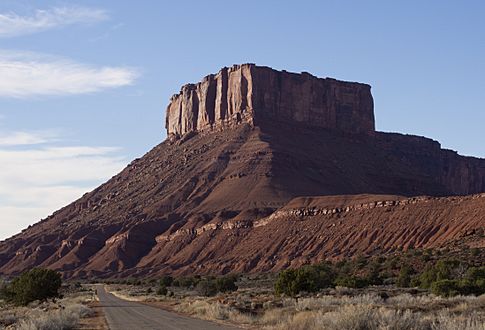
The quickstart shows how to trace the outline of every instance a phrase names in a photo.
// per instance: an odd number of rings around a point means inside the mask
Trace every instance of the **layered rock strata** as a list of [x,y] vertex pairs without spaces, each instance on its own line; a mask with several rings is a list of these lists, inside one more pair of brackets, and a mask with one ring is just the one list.
[[217,74],[206,76],[200,83],[184,85],[179,93],[172,97],[166,111],[166,123],[167,135],[173,139],[194,131],[207,131],[219,128],[230,127],[244,122],[257,125],[265,121],[294,121],[318,127],[350,133],[373,133],[375,128],[372,97],[369,85],[358,83],[338,81],[330,78],[322,79],[307,73],[297,74],[249,64],[245,64],[221,69]]
[[[196,85],[187,85],[172,101],[167,112],[167,126],[171,139],[166,140],[99,187],[15,236],[0,242],[0,275],[15,275],[34,267],[45,267],[61,271],[65,277],[93,278],[98,277],[158,276],[163,273],[188,274],[273,271],[325,259],[391,252],[403,248],[439,248],[453,246],[485,247],[485,159],[460,156],[455,152],[443,149],[437,141],[422,137],[374,131],[370,86],[316,78],[307,74],[291,74],[249,64],[226,69]],[[437,196],[465,195],[477,195],[461,197],[411,197],[424,195]]]

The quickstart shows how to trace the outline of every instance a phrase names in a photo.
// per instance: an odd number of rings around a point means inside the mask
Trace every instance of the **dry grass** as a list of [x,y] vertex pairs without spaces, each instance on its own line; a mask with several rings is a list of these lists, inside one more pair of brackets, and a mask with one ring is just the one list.
[[84,305],[76,304],[66,306],[66,308],[48,312],[37,311],[29,313],[28,317],[20,321],[18,325],[14,328],[20,330],[61,330],[74,329],[79,322],[80,318],[86,317],[90,316],[92,312],[91,309]]
[[182,301],[174,308],[180,312],[204,319],[229,321],[236,324],[265,329],[292,330],[304,329],[309,330],[318,329],[341,330],[453,330],[461,329],[466,330],[485,330],[485,296],[477,297],[466,297],[442,298],[431,295],[417,296],[406,294],[393,297],[386,300],[375,294],[365,294],[351,297],[347,296],[337,297],[328,295],[296,299],[283,299],[281,307],[267,309],[258,314],[241,313],[238,309],[222,304],[215,300],[201,298]]
[[195,316],[199,318],[209,320],[230,321],[234,323],[241,324],[253,324],[256,319],[249,314],[241,313],[235,309],[216,302],[211,303],[203,300],[195,300],[193,301],[184,301],[177,305],[175,308],[176,311]]
[[117,295],[125,299],[147,301],[157,301],[179,312],[203,319],[233,323],[251,329],[311,330],[315,329],[344,330],[467,330],[485,330],[485,297],[461,296],[445,298],[423,293],[413,294],[390,290],[388,299],[382,298],[382,289],[359,290],[343,288],[337,288],[315,296],[302,297],[297,300],[289,298],[277,298],[267,290],[255,291],[248,287],[229,294],[224,294],[210,298],[199,297],[191,293],[184,296],[177,294],[174,298],[161,297],[154,295],[146,295],[144,291],[139,289],[130,292],[130,288],[118,288]]
[[26,307],[4,306],[0,309],[0,329],[4,328],[22,330],[51,330],[72,329],[76,328],[81,318],[87,317],[92,314],[92,310],[85,305],[93,300],[93,295],[87,291],[82,293],[75,293],[68,296],[55,302],[47,302],[43,303],[35,302]]
[[340,330],[459,330],[485,330],[484,318],[476,313],[472,313],[468,315],[455,315],[443,310],[437,314],[431,314],[425,315],[421,313],[408,310],[396,310],[383,307],[375,307],[363,304],[339,306],[334,312],[310,311],[298,312],[294,314],[284,313],[274,310],[266,312],[264,316],[257,323],[262,327],[266,329],[290,330],[299,329],[315,330],[317,329]]

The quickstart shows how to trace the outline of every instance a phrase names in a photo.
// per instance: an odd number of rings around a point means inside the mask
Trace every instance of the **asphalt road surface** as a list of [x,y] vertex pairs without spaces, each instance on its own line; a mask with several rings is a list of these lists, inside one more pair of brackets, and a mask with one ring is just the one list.
[[109,293],[101,286],[96,287],[100,303],[103,308],[109,326],[111,330],[134,330],[157,329],[211,330],[238,329],[236,328],[220,325],[208,321],[200,320],[183,316],[157,308],[134,302],[121,299]]

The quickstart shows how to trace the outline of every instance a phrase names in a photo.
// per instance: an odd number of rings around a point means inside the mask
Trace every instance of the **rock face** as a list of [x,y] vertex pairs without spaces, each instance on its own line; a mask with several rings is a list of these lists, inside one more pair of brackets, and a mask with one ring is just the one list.
[[[226,69],[196,85],[185,85],[180,95],[173,98],[167,113],[167,128],[171,136],[104,184],[17,235],[0,243],[0,274],[15,274],[37,266],[59,270],[67,277],[154,276],[163,273],[181,274],[274,271],[328,258],[339,258],[368,253],[376,254],[411,247],[440,248],[454,243],[485,248],[485,160],[461,156],[452,151],[442,149],[438,142],[422,137],[375,131],[369,86],[276,71],[251,65],[243,65]],[[446,196],[475,194],[471,196],[446,197]]]
[[206,76],[200,83],[184,85],[179,94],[173,96],[166,110],[166,127],[168,136],[178,137],[193,131],[201,132],[230,127],[244,122],[257,125],[265,121],[281,121],[305,123],[309,125],[349,133],[357,133],[372,134],[375,129],[372,97],[369,85],[340,81],[328,78],[324,79],[315,77],[308,73],[297,74],[249,64],[244,64],[222,69],[217,74]]

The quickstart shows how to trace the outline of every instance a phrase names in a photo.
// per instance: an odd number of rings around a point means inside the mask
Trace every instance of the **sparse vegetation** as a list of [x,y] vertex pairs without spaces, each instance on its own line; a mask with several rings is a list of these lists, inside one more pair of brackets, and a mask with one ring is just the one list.
[[335,280],[335,272],[327,263],[310,266],[305,266],[299,269],[290,269],[281,271],[275,284],[275,294],[285,294],[294,298],[299,293],[303,291],[306,292],[313,292],[332,286]]
[[410,287],[411,283],[411,277],[413,273],[413,269],[408,265],[403,265],[400,270],[399,275],[397,279],[396,284],[398,287]]
[[[307,265],[297,269],[288,269],[280,272],[274,286],[275,294],[284,294],[291,297],[295,297],[301,292],[317,292],[323,289],[337,286],[351,288],[363,288],[373,285],[379,285],[383,283],[394,283],[399,287],[419,287],[430,291],[438,295],[448,296],[473,294],[478,295],[485,293],[485,267],[472,267],[464,262],[460,262],[455,259],[439,259],[434,263],[429,263],[421,272],[417,272],[406,262],[399,257],[393,256],[389,260],[373,258],[365,262],[361,256],[352,261],[342,261],[332,264],[327,262],[315,265]],[[414,250],[404,255],[415,260],[422,259],[422,255],[430,254]],[[403,265],[398,269],[399,264]]]
[[50,298],[55,298],[59,296],[59,292],[62,282],[60,274],[52,270],[35,268],[29,271],[25,272],[10,283],[2,288],[2,295],[6,301],[19,305],[25,305],[36,300],[44,301]]
[[173,277],[171,276],[166,275],[162,277],[159,282],[160,286],[164,286],[167,287],[172,285],[173,281]]
[[213,296],[218,293],[222,293],[227,292],[236,291],[238,288],[236,284],[237,278],[236,276],[223,276],[225,277],[212,278],[214,277],[209,277],[201,280],[197,283],[196,290],[200,295],[205,296]]
[[0,307],[0,329],[4,328],[21,330],[25,329],[31,330],[44,329],[48,330],[53,329],[73,329],[77,328],[81,318],[92,316],[93,311],[86,305],[94,299],[92,292],[82,288],[76,288],[76,285],[67,285],[62,288],[62,293],[66,296],[55,301],[37,301],[29,303],[27,306],[20,306],[9,304]]
[[167,295],[168,291],[167,287],[164,285],[160,285],[157,291],[157,295]]
[[62,309],[48,312],[33,312],[26,318],[20,321],[16,329],[19,330],[32,330],[36,329],[43,330],[58,329],[62,330],[75,329],[81,317],[91,316],[92,310],[85,306],[80,304],[75,304],[73,305],[69,305]]
[[233,307],[216,302],[199,300],[183,302],[177,305],[175,310],[205,319],[231,321],[237,324],[244,324],[252,327],[268,329],[340,329],[366,329],[385,330],[389,329],[410,330],[426,329],[433,330],[449,330],[453,329],[474,330],[483,330],[483,324],[485,316],[479,312],[483,305],[483,298],[442,298],[428,295],[417,297],[409,295],[399,295],[385,301],[377,295],[367,294],[363,295],[338,297],[334,296],[327,296],[285,300],[281,307],[269,308],[260,313],[245,313]]
[[[171,285],[165,287],[167,293],[163,295],[153,295],[141,286],[120,286],[123,294],[148,303],[153,302],[195,317],[238,324],[249,328],[276,329],[408,329],[442,330],[455,329],[482,330],[485,322],[485,295],[477,296],[484,293],[484,282],[485,268],[479,259],[472,257],[472,248],[461,258],[452,258],[448,252],[441,250],[414,251],[386,256],[348,259],[332,263],[326,262],[314,265],[306,265],[297,269],[288,269],[276,274],[268,274],[216,277],[212,276],[174,277]],[[158,281],[163,284],[171,281],[163,278]]]
[[195,287],[200,280],[200,277],[198,276],[194,276],[196,277],[181,277],[173,280],[172,285],[176,287],[180,287],[187,288]]

